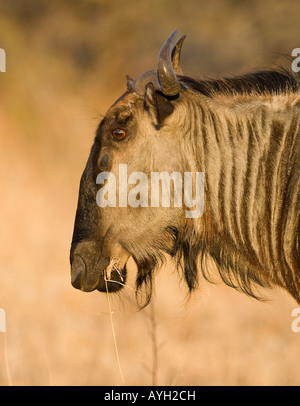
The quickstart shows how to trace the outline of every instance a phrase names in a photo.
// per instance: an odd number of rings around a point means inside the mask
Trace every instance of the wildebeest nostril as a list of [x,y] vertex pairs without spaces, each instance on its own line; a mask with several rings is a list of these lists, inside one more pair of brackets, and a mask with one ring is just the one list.
[[71,269],[71,282],[74,288],[81,289],[84,277],[85,269],[86,271],[86,266],[83,260],[79,255],[75,255],[74,258]]

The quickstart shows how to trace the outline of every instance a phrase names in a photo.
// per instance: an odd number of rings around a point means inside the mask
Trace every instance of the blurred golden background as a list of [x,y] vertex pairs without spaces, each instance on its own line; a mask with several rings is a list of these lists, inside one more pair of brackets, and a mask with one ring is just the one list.
[[100,117],[126,89],[125,74],[135,77],[142,72],[156,67],[158,52],[165,39],[176,29],[187,35],[182,54],[182,66],[186,74],[226,75],[243,73],[276,64],[281,54],[291,55],[291,50],[300,46],[299,14],[300,3],[296,1],[255,0],[244,2],[233,0],[210,1],[198,0],[154,0],[141,2],[136,0],[66,0],[12,1],[0,0],[0,47],[6,51],[6,73],[0,73],[0,178],[1,182],[0,215],[0,306],[6,313],[6,333],[0,333],[0,385],[7,385],[193,385],[298,385],[300,381],[300,334],[291,331],[292,311],[298,305],[283,291],[267,292],[269,303],[260,303],[222,285],[216,286],[202,282],[199,291],[187,302],[184,288],[178,281],[170,266],[159,273],[154,306],[138,312],[131,297],[119,301],[117,296],[111,297],[114,324],[120,363],[125,383],[121,379],[105,293],[94,292],[89,294],[75,290],[70,283],[69,251],[75,215],[79,182]]

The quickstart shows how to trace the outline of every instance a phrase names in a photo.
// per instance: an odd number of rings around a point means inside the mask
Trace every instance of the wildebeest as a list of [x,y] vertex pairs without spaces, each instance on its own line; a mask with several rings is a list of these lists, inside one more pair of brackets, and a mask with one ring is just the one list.
[[[131,256],[137,264],[136,293],[142,286],[146,287],[145,305],[150,301],[154,272],[168,255],[173,257],[191,292],[197,286],[199,274],[211,280],[207,264],[209,258],[213,260],[223,281],[228,285],[257,298],[256,286],[268,287],[277,286],[284,288],[300,303],[300,92],[298,76],[287,69],[267,70],[230,78],[198,80],[185,76],[180,68],[180,54],[185,34],[176,41],[177,31],[166,40],[159,54],[158,68],[144,73],[134,80],[127,76],[127,90],[110,108],[99,125],[91,152],[80,182],[80,190],[70,257],[72,285],[84,291],[118,291],[126,281],[126,263]],[[204,172],[204,215],[198,219],[186,218],[182,207],[101,207],[96,204],[96,195],[99,189],[96,180],[99,173],[106,172],[117,174],[119,164],[126,164],[129,172],[139,171],[149,175],[153,172]]]

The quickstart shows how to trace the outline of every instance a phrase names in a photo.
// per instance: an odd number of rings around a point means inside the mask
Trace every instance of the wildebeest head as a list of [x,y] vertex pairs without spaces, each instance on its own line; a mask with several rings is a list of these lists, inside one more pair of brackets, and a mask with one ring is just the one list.
[[[226,284],[256,298],[256,286],[268,287],[276,285],[285,288],[300,304],[300,242],[299,238],[300,222],[299,140],[300,134],[299,106],[300,78],[286,70],[267,70],[230,78],[211,80],[196,80],[182,75],[180,67],[180,52],[185,35],[174,41],[178,32],[174,32],[164,44],[159,54],[158,67],[141,75],[135,80],[127,78],[127,90],[113,105],[100,123],[86,167],[82,176],[70,258],[73,286],[84,291],[118,291],[126,282],[128,258],[132,257],[137,264],[136,293],[143,285],[147,287],[145,304],[151,299],[152,275],[167,253],[175,258],[190,291],[197,285],[197,263],[205,279],[211,280],[207,259],[212,259],[222,279]],[[199,197],[197,175],[205,171],[205,212],[199,221],[193,220],[202,216],[204,203],[203,194]],[[165,196],[153,185],[152,180],[157,181],[157,175],[168,174],[162,181],[169,184]],[[196,173],[196,186],[191,179],[186,189],[187,175]],[[193,208],[196,203],[196,217],[185,208]]]
[[[70,256],[72,285],[76,288],[86,291],[99,290],[118,291],[126,281],[126,264],[130,256],[134,259],[138,268],[136,285],[137,289],[144,283],[149,287],[148,298],[150,299],[152,272],[166,253],[174,254],[177,248],[178,230],[183,227],[183,207],[148,207],[147,202],[137,201],[142,198],[138,192],[135,195],[137,204],[127,205],[127,195],[136,186],[130,179],[130,173],[144,173],[150,180],[151,172],[182,172],[184,168],[188,169],[188,163],[184,161],[176,137],[184,116],[181,110],[184,106],[182,102],[184,89],[177,76],[181,74],[180,63],[180,51],[185,36],[181,36],[175,43],[177,32],[174,32],[164,44],[159,54],[158,69],[146,72],[134,80],[127,78],[127,90],[111,107],[99,125],[87,164],[81,179],[77,212]],[[100,207],[96,197],[100,186],[108,173],[114,176],[116,189],[116,207]],[[126,168],[127,174],[119,174],[120,168]],[[192,281],[187,282],[192,285]]]

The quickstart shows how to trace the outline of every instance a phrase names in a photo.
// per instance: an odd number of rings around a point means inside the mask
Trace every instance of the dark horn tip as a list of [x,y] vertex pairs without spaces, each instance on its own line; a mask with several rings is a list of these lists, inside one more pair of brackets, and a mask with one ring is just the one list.
[[179,75],[183,75],[183,72],[180,63],[181,51],[183,43],[186,37],[186,34],[182,34],[176,42],[173,48],[172,53],[171,60],[172,58],[172,63],[175,74]]
[[[159,54],[158,69],[158,76],[162,91],[166,96],[173,96],[177,95],[180,91],[181,87],[173,68],[172,57],[175,39],[178,33],[177,29],[171,34],[162,47]],[[179,50],[181,48],[179,44]]]

